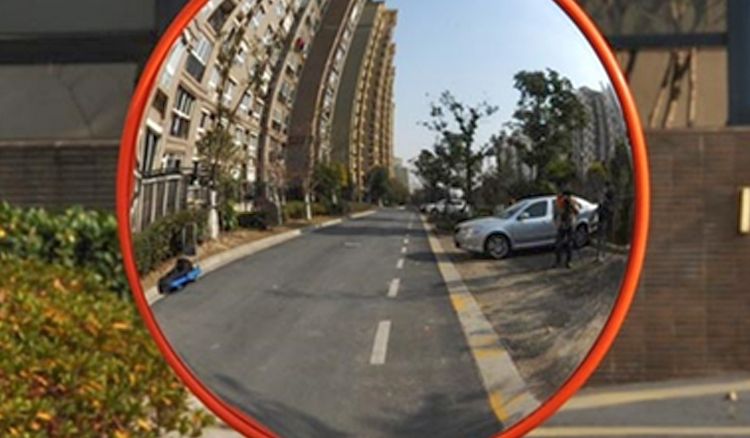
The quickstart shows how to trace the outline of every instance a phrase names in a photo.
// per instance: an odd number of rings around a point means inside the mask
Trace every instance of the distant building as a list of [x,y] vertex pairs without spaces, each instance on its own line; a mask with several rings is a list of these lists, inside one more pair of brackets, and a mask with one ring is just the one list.
[[396,12],[386,9],[384,2],[367,2],[357,28],[342,76],[341,87],[337,101],[332,130],[332,159],[345,164],[357,193],[361,195],[368,173],[376,166],[391,167],[393,151],[393,55],[395,48],[393,41],[393,30],[396,24]]
[[577,90],[578,98],[585,107],[588,118],[586,125],[576,136],[573,152],[573,161],[576,165],[579,176],[584,176],[594,162],[607,163],[614,155],[615,147],[618,141],[626,140],[626,132],[618,100],[613,90],[609,88],[602,91],[597,91],[587,87],[583,87]]
[[301,74],[300,84],[290,121],[290,132],[285,157],[287,173],[291,185],[307,190],[315,165],[329,160],[331,156],[331,126],[343,70],[357,23],[364,8],[364,0],[329,0],[322,19],[322,24],[313,41]]
[[405,166],[402,159],[398,158],[394,158],[393,165],[395,179],[400,183],[411,193],[412,189],[410,181],[410,172],[407,166]]

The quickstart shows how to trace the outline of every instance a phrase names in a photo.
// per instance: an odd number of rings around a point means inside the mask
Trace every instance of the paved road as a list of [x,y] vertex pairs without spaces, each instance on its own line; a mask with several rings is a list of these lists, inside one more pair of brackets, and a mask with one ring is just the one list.
[[188,288],[153,305],[154,312],[169,341],[195,373],[216,392],[284,437],[333,437],[356,436],[379,437],[422,437],[489,436],[503,429],[488,404],[488,398],[437,267],[418,217],[407,211],[385,210],[368,217],[314,232],[217,270]]

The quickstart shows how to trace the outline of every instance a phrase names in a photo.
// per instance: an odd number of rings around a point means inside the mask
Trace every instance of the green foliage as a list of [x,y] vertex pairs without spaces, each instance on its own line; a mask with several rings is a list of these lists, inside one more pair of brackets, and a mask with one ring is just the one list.
[[291,219],[300,220],[305,218],[305,203],[302,201],[288,201],[284,206],[284,215],[286,219]]
[[343,192],[348,185],[348,173],[345,165],[336,161],[331,163],[321,163],[316,166],[313,173],[313,191],[316,196],[327,201],[332,204],[336,204],[341,201]]
[[120,436],[159,437],[171,431],[197,436],[201,428],[211,423],[211,417],[189,410],[185,389],[167,366],[131,304],[118,298],[101,285],[96,274],[59,265],[52,265],[36,260],[21,260],[8,256],[0,266],[0,361],[0,428],[5,436],[44,437],[48,436],[85,437]]
[[223,231],[233,231],[239,227],[238,214],[233,203],[231,202],[225,202],[220,205],[220,209],[219,214],[221,226]]
[[183,230],[189,225],[197,226],[197,239],[199,243],[205,239],[208,219],[206,211],[196,211],[187,210],[162,218],[154,223],[145,230],[133,235],[133,243],[138,270],[141,275],[149,273],[161,263],[180,254],[183,250],[182,243]]
[[119,248],[116,219],[112,214],[95,211],[87,211],[79,207],[73,207],[58,213],[53,213],[37,208],[25,209],[13,207],[6,203],[0,203],[0,262],[10,256],[22,258],[35,258],[48,263],[54,263],[72,269],[85,269],[91,272],[101,284],[113,291],[123,293],[129,289],[123,271]]
[[390,185],[389,172],[387,168],[382,166],[379,166],[372,169],[367,176],[367,186],[370,200],[374,202],[378,202],[385,199],[388,195],[390,190]]
[[491,154],[493,146],[492,140],[486,144],[476,147],[476,137],[480,122],[491,117],[498,111],[498,107],[493,106],[486,102],[481,102],[473,106],[468,106],[458,101],[450,91],[444,91],[437,103],[431,103],[430,121],[421,124],[438,135],[438,140],[434,147],[434,154],[424,156],[426,162],[417,164],[418,175],[423,169],[422,164],[426,164],[429,170],[436,175],[419,175],[424,180],[438,176],[442,179],[439,182],[445,190],[459,187],[463,190],[465,199],[470,205],[474,205],[473,194],[476,185],[477,177],[481,174],[483,161]]
[[432,151],[423,148],[418,157],[412,161],[416,169],[416,174],[423,186],[424,201],[433,202],[445,197],[448,187],[452,187],[451,171],[446,160],[441,159],[441,157]]
[[578,98],[571,82],[554,70],[549,69],[545,71],[520,71],[515,76],[515,88],[521,93],[512,122],[508,125],[511,131],[506,140],[517,149],[522,162],[536,171],[536,183],[541,184],[550,182],[559,187],[571,183],[575,173],[564,168],[560,163],[565,161],[570,162],[575,133],[584,127],[588,118],[585,107]]

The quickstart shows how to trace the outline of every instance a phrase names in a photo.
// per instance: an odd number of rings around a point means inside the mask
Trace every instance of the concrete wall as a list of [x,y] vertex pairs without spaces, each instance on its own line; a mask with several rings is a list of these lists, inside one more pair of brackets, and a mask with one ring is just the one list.
[[610,353],[593,379],[594,383],[617,381],[643,381],[677,377],[700,376],[737,371],[750,371],[750,238],[738,235],[738,187],[750,184],[750,129],[722,129],[713,130],[684,130],[652,131],[647,133],[652,180],[653,196],[650,241],[640,288],[629,316]]
[[115,205],[115,182],[119,143],[115,140],[79,140],[66,142],[0,142],[0,202],[4,201],[21,206],[43,206],[49,208],[61,208],[76,204],[91,208],[113,210]]

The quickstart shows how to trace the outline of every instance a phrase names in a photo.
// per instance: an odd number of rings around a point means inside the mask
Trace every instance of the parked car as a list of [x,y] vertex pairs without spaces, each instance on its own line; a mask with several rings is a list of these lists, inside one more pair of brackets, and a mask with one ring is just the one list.
[[[455,229],[454,240],[457,247],[470,252],[485,254],[496,259],[502,259],[508,256],[512,250],[552,246],[556,242],[557,231],[554,221],[554,209],[555,195],[549,195],[524,199],[509,207],[496,216],[479,218],[459,223]],[[579,211],[574,230],[574,245],[579,248],[589,243],[590,235],[596,228],[596,215],[597,205],[581,197],[572,197],[579,207]]]
[[423,213],[430,214],[449,214],[464,213],[471,214],[471,208],[465,200],[461,199],[450,199],[452,200],[442,199],[434,203],[423,204],[420,209]]

